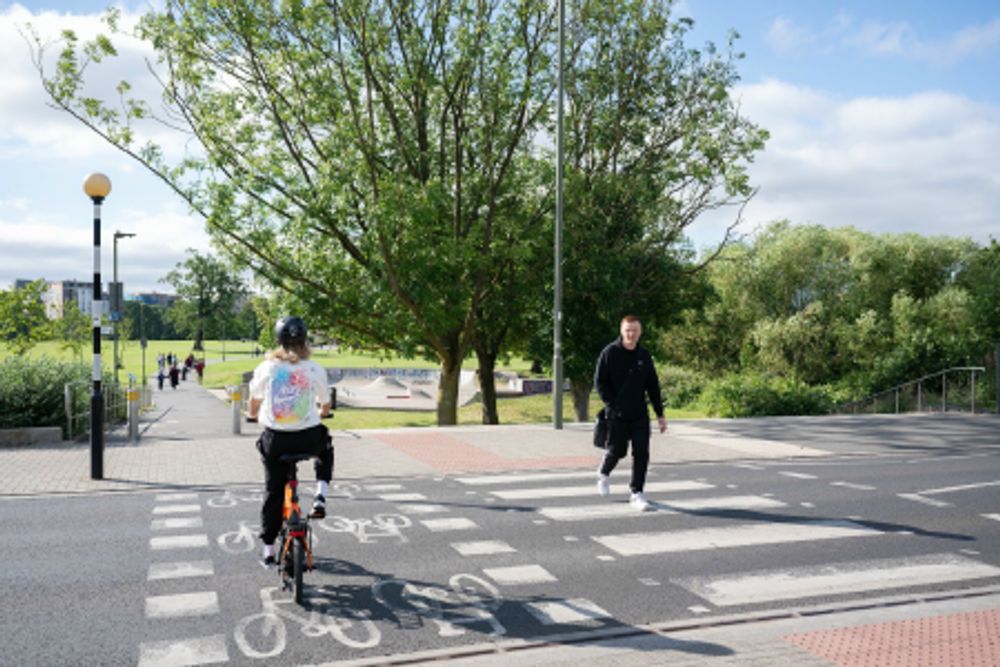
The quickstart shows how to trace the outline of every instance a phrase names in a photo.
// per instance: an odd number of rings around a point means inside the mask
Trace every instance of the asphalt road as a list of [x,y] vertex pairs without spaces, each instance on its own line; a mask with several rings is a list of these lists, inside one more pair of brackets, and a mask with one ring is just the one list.
[[[496,640],[578,637],[579,633],[802,607],[810,608],[963,593],[1000,583],[1000,457],[993,448],[968,446],[953,451],[883,448],[876,456],[853,455],[814,460],[707,463],[653,466],[646,488],[655,510],[639,514],[626,505],[627,460],[614,476],[611,498],[597,496],[591,470],[384,479],[335,485],[326,520],[314,523],[318,569],[307,574],[308,602],[299,608],[277,587],[278,575],[259,566],[256,533],[260,498],[254,487],[180,489],[100,495],[44,496],[0,501],[3,606],[0,610],[0,663],[13,665],[318,664],[440,649],[451,650]],[[709,643],[691,643],[676,650],[705,656],[724,649]]]

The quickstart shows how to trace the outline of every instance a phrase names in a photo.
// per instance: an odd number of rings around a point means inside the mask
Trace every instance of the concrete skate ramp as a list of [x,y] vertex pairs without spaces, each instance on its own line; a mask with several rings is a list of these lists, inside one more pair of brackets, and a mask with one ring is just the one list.
[[[381,370],[379,376],[374,379],[359,376],[356,371],[353,376],[344,377],[334,384],[338,389],[338,404],[345,407],[356,408],[427,411],[436,411],[437,378],[431,379],[426,376],[412,379],[406,371],[400,370],[398,375],[393,375],[392,371]],[[461,372],[459,383],[459,405],[466,405],[477,397],[479,389],[475,372],[470,370]]]

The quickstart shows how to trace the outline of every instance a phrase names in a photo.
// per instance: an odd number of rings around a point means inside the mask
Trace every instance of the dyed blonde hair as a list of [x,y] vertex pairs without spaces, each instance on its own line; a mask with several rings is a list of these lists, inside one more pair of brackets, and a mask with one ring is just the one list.
[[290,346],[288,349],[280,346],[268,352],[266,358],[269,360],[281,361],[291,363],[296,363],[300,361],[309,359],[311,355],[311,349],[307,342],[301,345]]

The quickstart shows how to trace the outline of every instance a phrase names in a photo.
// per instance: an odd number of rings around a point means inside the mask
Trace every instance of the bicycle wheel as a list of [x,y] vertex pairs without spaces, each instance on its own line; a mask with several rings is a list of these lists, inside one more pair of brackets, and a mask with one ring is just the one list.
[[305,552],[303,543],[301,538],[297,538],[293,541],[292,552],[292,563],[294,587],[294,599],[297,604],[302,604],[303,596],[303,574],[305,567]]

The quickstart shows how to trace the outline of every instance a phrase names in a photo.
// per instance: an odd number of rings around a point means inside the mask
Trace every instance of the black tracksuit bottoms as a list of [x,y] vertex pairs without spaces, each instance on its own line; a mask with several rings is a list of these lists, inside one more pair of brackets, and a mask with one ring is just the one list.
[[599,472],[603,475],[609,475],[614,469],[620,460],[627,455],[629,441],[632,446],[632,473],[630,486],[632,493],[643,492],[649,461],[649,447],[651,431],[649,417],[644,417],[638,420],[630,421],[623,421],[612,418],[609,422],[609,429],[608,446]]
[[288,479],[290,463],[279,461],[281,456],[291,454],[309,454],[315,457],[314,467],[317,480],[329,482],[332,478],[334,455],[331,437],[326,425],[321,424],[301,431],[277,431],[266,427],[257,442],[257,448],[260,453],[265,472],[265,489],[261,517],[261,528],[260,537],[265,544],[272,544],[280,530],[284,497],[284,487]]

